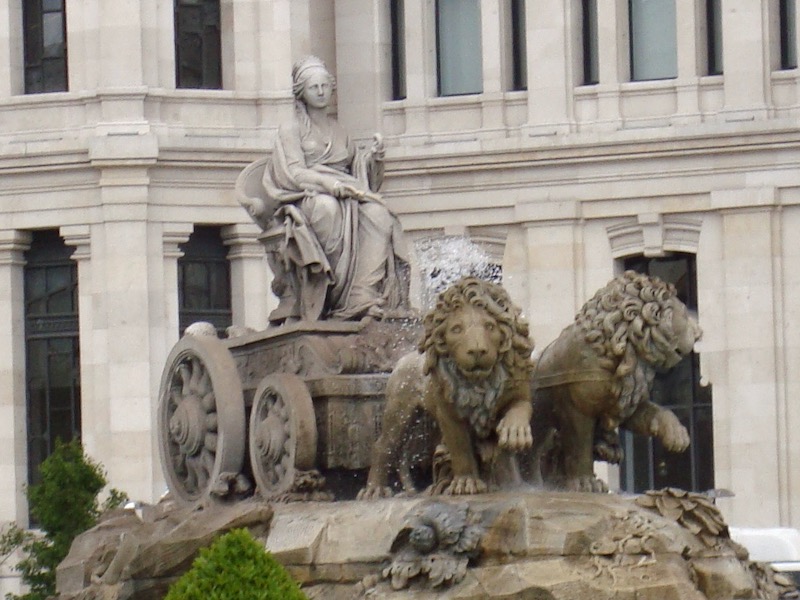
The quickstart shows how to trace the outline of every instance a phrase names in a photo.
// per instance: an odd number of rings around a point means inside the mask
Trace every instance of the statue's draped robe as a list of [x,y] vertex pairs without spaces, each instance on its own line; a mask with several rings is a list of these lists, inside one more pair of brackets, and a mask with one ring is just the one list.
[[370,152],[354,148],[343,129],[334,119],[328,118],[329,131],[323,132],[311,124],[303,128],[296,119],[280,128],[272,156],[264,171],[263,183],[266,194],[280,204],[275,216],[285,227],[284,254],[287,270],[298,276],[300,318],[311,320],[326,318],[348,319],[362,316],[373,306],[388,310],[408,306],[407,258],[399,222],[389,210],[373,200],[335,199],[318,184],[302,181],[303,170],[308,169],[364,191],[377,191],[382,181],[382,163],[374,160]]

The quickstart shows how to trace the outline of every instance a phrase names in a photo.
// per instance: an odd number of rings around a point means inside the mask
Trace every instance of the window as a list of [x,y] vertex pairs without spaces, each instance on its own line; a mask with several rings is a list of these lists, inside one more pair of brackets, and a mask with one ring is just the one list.
[[[637,493],[669,486],[692,491],[705,491],[714,488],[713,461],[713,430],[711,388],[699,386],[699,364],[697,355],[692,353],[666,374],[656,374],[650,401],[672,410],[688,430],[691,438],[691,445],[684,453],[671,453],[664,450],[660,443],[650,438],[623,432],[622,441],[625,456],[621,465],[621,484],[625,491]],[[697,303],[695,257],[689,254],[678,253],[664,258],[632,258],[625,261],[625,268],[656,276],[675,285],[679,297],[690,310],[696,311]]]
[[28,478],[29,484],[39,483],[39,465],[54,451],[56,439],[67,442],[80,436],[81,426],[78,321],[78,301],[77,266],[70,258],[73,249],[65,245],[56,231],[34,231],[31,247],[27,252],[24,273],[27,411]]
[[436,0],[436,23],[438,74],[438,95],[444,96],[481,93],[483,88],[482,77],[481,21],[479,0]]
[[230,285],[230,266],[226,256],[228,252],[222,240],[220,227],[206,226],[197,226],[187,242],[179,247],[184,255],[178,259],[179,322],[181,333],[189,325],[197,321],[211,322],[220,332],[232,324]]
[[392,100],[401,100],[406,98],[405,57],[405,25],[404,21],[405,17],[404,0],[390,0],[391,50],[392,92]]
[[583,85],[590,85],[597,84],[599,80],[598,47],[598,23],[597,0],[582,0],[582,31]]
[[707,45],[708,71],[708,75],[718,75],[723,73],[722,34],[722,25],[721,0],[706,0]]
[[677,77],[677,49],[675,0],[629,0],[630,30],[631,79],[635,81],[665,79]]
[[796,0],[779,0],[779,7],[780,49],[780,69],[785,70],[797,68],[797,48],[796,25]]
[[221,89],[222,84],[221,69],[220,4],[219,0],[175,0],[176,87],[190,89]]
[[64,91],[68,90],[67,66],[66,22],[64,0],[24,0],[23,11],[25,94]]
[[527,90],[527,58],[526,29],[526,15],[525,0],[510,0],[510,7],[509,14],[510,18],[511,48],[511,86],[512,90]]

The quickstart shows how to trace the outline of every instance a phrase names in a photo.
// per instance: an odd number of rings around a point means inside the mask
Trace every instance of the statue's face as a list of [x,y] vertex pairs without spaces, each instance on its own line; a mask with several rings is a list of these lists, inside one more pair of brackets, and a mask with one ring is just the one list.
[[331,98],[333,89],[331,80],[327,72],[321,68],[314,68],[307,76],[303,90],[303,100],[307,106],[314,108],[325,108],[329,105]]

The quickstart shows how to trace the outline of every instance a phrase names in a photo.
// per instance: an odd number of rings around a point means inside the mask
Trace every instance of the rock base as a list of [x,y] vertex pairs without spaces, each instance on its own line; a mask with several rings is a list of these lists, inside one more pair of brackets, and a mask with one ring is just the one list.
[[[679,497],[672,503],[656,498],[664,513],[638,505],[635,499],[613,495],[520,491],[455,498],[423,497],[326,503],[320,502],[269,505],[255,501],[188,512],[161,506],[139,515],[129,512],[108,520],[78,538],[58,572],[59,600],[105,599],[112,600],[161,598],[168,584],[188,568],[196,551],[221,533],[235,527],[249,527],[301,585],[311,600],[395,599],[670,600],[788,599],[790,592],[768,567],[749,562],[746,551],[731,540],[720,517],[698,512],[697,502],[690,497]],[[473,528],[470,550],[458,534],[459,521],[453,516],[467,513]],[[715,534],[697,530],[697,523],[707,522]],[[415,533],[414,527],[429,527],[433,537]],[[447,565],[467,564],[467,569],[447,571]],[[438,522],[424,521],[432,512],[442,516]]]

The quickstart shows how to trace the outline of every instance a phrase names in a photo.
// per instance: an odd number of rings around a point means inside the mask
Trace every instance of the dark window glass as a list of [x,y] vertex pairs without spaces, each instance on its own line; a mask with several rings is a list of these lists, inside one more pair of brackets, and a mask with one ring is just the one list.
[[797,67],[796,13],[796,0],[780,0],[779,5],[780,35],[780,67],[784,70],[793,69]]
[[67,66],[66,21],[63,0],[24,0],[23,7],[24,58],[25,94],[64,91],[68,90]]
[[211,322],[221,333],[232,324],[232,318],[230,288],[230,267],[227,258],[227,249],[224,245],[219,227],[198,226],[185,244],[181,245],[181,251],[185,254],[178,260],[179,296],[179,322],[181,333],[190,324],[197,321]]
[[[625,491],[638,493],[651,489],[674,487],[692,491],[706,491],[714,488],[713,461],[713,432],[711,386],[700,386],[699,363],[697,355],[692,353],[666,374],[656,374],[650,401],[672,410],[689,432],[691,440],[689,448],[683,453],[667,452],[657,440],[627,432],[623,433],[624,458],[621,465],[621,484]],[[676,253],[670,256],[661,258],[636,257],[625,260],[625,268],[656,276],[675,285],[679,297],[691,311],[697,311],[696,273],[694,255]]]
[[66,246],[55,231],[34,232],[30,250],[26,254],[26,265],[24,269],[25,297],[26,371],[29,484],[39,483],[39,464],[54,451],[56,439],[67,442],[80,436],[81,421],[80,406],[80,368],[78,329],[77,265],[69,258],[73,250]]
[[527,55],[526,32],[526,15],[525,0],[511,0],[510,10],[511,26],[512,90],[527,90]]
[[583,85],[590,85],[597,84],[599,80],[598,45],[598,25],[597,0],[582,0],[582,36],[583,68]]
[[176,87],[191,89],[222,89],[221,69],[220,0],[175,0],[175,23],[176,69]]
[[438,79],[438,94],[443,96],[481,93],[483,89],[482,72],[481,19],[479,0],[436,0],[436,20]]
[[406,98],[406,79],[405,70],[406,66],[405,45],[405,17],[404,0],[390,0],[391,52],[392,86],[392,100],[401,100]]
[[707,41],[708,63],[708,75],[718,75],[723,73],[722,34],[722,25],[721,0],[706,0]]
[[677,77],[677,50],[676,7],[675,0],[629,0],[630,36],[631,77],[633,81],[667,79]]

